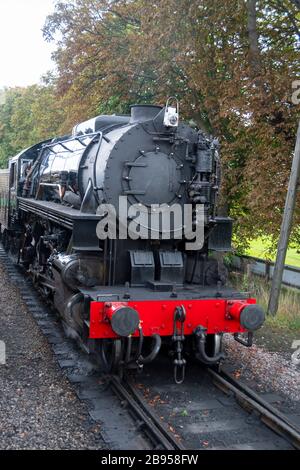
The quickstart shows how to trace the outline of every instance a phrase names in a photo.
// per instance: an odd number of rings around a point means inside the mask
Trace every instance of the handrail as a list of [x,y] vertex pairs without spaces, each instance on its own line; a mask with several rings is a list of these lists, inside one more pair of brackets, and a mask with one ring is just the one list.
[[[52,147],[57,145],[61,145],[63,147],[68,148],[64,145],[69,142],[79,141],[82,145],[86,146],[80,141],[87,138],[92,138],[96,136],[100,136],[101,134],[101,132],[94,132],[96,133],[85,134],[81,136],[72,137],[69,139],[61,141],[54,142],[43,146],[43,150],[46,149],[53,151]],[[69,148],[68,150],[72,152],[71,148],[70,150]]]

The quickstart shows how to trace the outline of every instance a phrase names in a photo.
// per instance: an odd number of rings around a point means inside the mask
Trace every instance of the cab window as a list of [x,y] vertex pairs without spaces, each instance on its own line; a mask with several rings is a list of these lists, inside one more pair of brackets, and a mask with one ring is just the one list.
[[14,188],[15,187],[16,171],[16,164],[15,162],[11,164],[10,169],[10,189]]

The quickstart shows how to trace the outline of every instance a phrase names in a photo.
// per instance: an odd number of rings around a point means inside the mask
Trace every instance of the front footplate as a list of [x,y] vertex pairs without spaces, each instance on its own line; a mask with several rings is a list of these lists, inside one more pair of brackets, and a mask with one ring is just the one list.
[[103,339],[125,337],[139,337],[141,329],[144,337],[152,337],[157,334],[162,337],[174,335],[174,312],[178,309],[184,309],[185,313],[182,335],[186,336],[193,335],[196,328],[200,325],[205,329],[206,334],[243,333],[256,329],[263,324],[264,316],[262,311],[254,299],[237,300],[217,299],[205,299],[187,300],[174,299],[170,300],[145,300],[117,302],[106,302],[94,301],[90,302],[90,339]]

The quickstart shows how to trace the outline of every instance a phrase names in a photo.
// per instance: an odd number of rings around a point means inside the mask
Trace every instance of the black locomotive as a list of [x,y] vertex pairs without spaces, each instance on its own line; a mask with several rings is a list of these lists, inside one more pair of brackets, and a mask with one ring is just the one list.
[[[178,110],[167,103],[166,107],[147,105],[131,106],[131,116],[100,116],[74,127],[72,135],[43,142],[25,150],[9,161],[9,169],[0,172],[2,242],[29,271],[36,285],[54,304],[68,329],[84,346],[87,351],[98,352],[107,370],[111,372],[119,368],[140,367],[156,357],[163,343],[172,351],[176,381],[183,380],[186,359],[190,354],[207,364],[218,363],[223,357],[221,342],[223,333],[233,333],[237,340],[250,346],[252,334],[264,321],[263,311],[255,304],[255,300],[226,287],[227,273],[219,253],[231,250],[231,218],[217,216],[217,199],[220,182],[220,164],[217,142],[198,130],[179,121]],[[192,230],[198,225],[197,208],[202,207],[203,243],[196,250],[188,244],[184,234],[179,238],[174,222],[169,224],[169,237],[165,236],[161,221],[165,213],[175,206],[183,211],[188,206],[192,208]],[[154,230],[146,226],[137,228],[137,219],[130,210],[137,207],[144,212],[144,220],[158,210],[162,216]],[[99,223],[103,225],[108,205],[116,209],[115,235],[99,236]],[[135,224],[135,237],[124,236],[124,225]],[[127,216],[120,212],[120,197],[127,199]],[[246,341],[240,338],[241,333],[249,334]],[[181,229],[186,226],[181,218]]]

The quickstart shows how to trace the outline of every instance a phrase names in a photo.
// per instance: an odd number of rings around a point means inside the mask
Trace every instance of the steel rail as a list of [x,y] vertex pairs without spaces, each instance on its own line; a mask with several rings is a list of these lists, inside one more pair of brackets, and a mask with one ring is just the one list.
[[215,385],[226,393],[232,393],[239,404],[249,412],[254,411],[259,415],[261,420],[265,425],[284,438],[296,449],[300,450],[300,433],[295,424],[290,422],[287,417],[283,415],[271,405],[263,400],[262,398],[246,386],[242,384],[236,383],[235,379],[225,372],[217,372],[212,369],[206,369],[211,376]]
[[297,427],[296,423],[292,422],[287,416],[282,413],[272,405],[264,400],[263,398],[246,385],[240,382],[233,377],[226,371],[221,371],[220,374],[224,379],[229,381],[233,385],[238,388],[248,396],[256,401],[263,406],[269,411],[275,415],[296,431],[300,433],[299,427]]
[[168,429],[166,425],[162,423],[160,419],[152,410],[141,394],[137,391],[126,375],[121,383],[120,377],[113,376],[110,380],[110,384],[113,390],[118,396],[131,410],[137,419],[138,421],[138,427],[142,429],[153,444],[155,449],[164,450],[185,450],[184,446],[178,441]]

